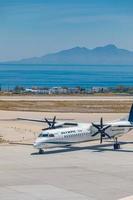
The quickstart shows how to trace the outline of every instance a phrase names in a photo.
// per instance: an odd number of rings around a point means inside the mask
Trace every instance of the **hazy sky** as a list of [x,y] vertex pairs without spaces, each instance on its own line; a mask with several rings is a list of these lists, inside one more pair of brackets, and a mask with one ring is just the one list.
[[67,49],[76,46],[84,46],[89,48],[93,48],[97,46],[102,46],[111,43],[115,44],[119,47],[133,50],[133,0],[0,0],[0,60],[11,60],[35,56],[40,56],[49,53],[64,49]]

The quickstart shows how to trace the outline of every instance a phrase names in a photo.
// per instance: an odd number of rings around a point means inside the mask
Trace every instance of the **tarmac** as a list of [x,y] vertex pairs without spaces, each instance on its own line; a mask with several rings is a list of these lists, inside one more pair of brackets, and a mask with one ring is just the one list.
[[70,95],[71,96],[67,95],[55,95],[51,96],[47,95],[45,96],[37,95],[33,95],[29,96],[31,95],[15,96],[15,95],[13,96],[0,96],[0,101],[129,101],[133,102],[133,96],[129,96],[128,94],[128,96],[122,95],[102,96],[104,95],[100,96],[90,95],[85,96],[77,95],[74,96]]
[[113,151],[111,142],[104,143],[103,145],[87,143],[77,145],[70,148],[59,148],[46,150],[44,154],[40,155],[38,153],[31,145],[18,145],[0,144],[0,200],[66,200],[106,200],[129,199],[133,199],[133,143],[130,141],[121,145],[121,149],[117,151]]

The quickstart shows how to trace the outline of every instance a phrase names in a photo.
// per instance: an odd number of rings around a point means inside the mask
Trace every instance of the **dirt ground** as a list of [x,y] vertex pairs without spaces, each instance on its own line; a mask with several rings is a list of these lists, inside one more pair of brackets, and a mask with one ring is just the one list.
[[119,101],[118,98],[115,102],[115,100],[108,101],[104,100],[103,101],[99,100],[100,101],[91,100],[93,101],[87,100],[82,101],[84,100],[78,101],[75,100],[71,101],[65,101],[67,100],[61,101],[37,101],[26,101],[28,100],[22,101],[7,101],[0,101],[0,110],[20,111],[28,111],[47,112],[63,112],[90,113],[124,113],[128,112],[131,106],[132,102],[130,101],[124,100],[126,101]]

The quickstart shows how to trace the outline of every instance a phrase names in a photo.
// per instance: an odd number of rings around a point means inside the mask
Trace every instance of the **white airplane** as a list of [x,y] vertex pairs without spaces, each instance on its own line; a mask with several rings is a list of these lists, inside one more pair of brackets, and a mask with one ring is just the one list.
[[39,154],[42,154],[44,149],[56,147],[63,147],[70,146],[75,143],[81,143],[96,140],[100,140],[100,143],[102,143],[103,139],[109,139],[113,138],[114,140],[114,145],[113,143],[114,150],[118,149],[120,148],[120,144],[117,140],[117,136],[118,137],[129,132],[133,127],[133,104],[132,106],[128,116],[126,118],[120,119],[121,120],[111,122],[103,123],[103,119],[101,117],[100,123],[83,123],[67,122],[56,121],[56,117],[55,116],[53,120],[49,120],[47,119],[43,120],[25,119],[19,118],[19,120],[26,120],[30,121],[47,123],[49,127],[44,129],[42,129],[42,131],[38,137],[33,145],[35,148],[39,150]]

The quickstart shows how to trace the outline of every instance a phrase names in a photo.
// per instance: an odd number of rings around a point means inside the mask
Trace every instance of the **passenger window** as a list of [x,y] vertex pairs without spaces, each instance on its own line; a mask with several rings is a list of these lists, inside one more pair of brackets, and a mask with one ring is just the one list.
[[49,134],[49,137],[54,137],[54,134]]

